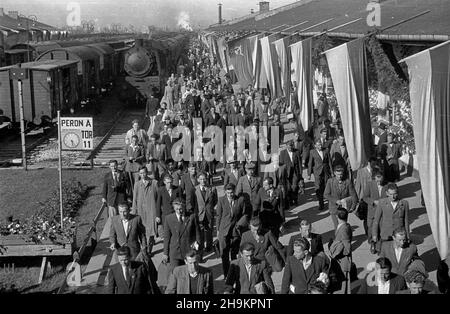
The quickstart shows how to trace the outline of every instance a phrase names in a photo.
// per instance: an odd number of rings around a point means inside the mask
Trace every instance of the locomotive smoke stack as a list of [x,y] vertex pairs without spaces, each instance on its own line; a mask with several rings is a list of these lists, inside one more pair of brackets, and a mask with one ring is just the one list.
[[143,41],[145,41],[141,38],[137,38],[135,41],[135,47],[142,47],[143,45]]

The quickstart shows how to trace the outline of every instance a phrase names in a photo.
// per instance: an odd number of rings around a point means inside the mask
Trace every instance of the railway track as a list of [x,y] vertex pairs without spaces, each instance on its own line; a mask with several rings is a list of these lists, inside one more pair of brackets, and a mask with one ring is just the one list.
[[144,110],[136,110],[132,111],[126,111],[118,118],[116,122],[102,139],[87,159],[93,159],[94,166],[99,167],[107,167],[109,160],[114,159],[120,162],[125,159],[125,154],[124,150],[125,144],[125,137],[127,132],[131,127],[131,122],[135,119],[140,120],[142,125],[144,114]]
[[[0,143],[0,166],[3,165],[9,166],[11,164],[22,164],[22,148],[21,139],[20,135],[13,135],[3,139]],[[43,132],[41,128],[41,130],[34,132],[29,132],[25,137],[25,142],[27,157],[27,163],[30,159],[29,153],[38,146],[45,143],[52,136],[56,135],[56,127]]]

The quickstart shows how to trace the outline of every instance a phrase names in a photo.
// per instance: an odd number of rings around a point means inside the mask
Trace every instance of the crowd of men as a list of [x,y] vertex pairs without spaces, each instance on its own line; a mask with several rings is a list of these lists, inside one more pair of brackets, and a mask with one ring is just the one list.
[[[174,161],[172,150],[180,137],[172,132],[176,126],[186,126],[192,133],[197,131],[192,118],[202,118],[202,131],[209,126],[219,126],[225,135],[227,126],[251,127],[256,133],[262,126],[279,126],[281,144],[284,140],[284,128],[280,118],[282,113],[298,116],[298,105],[292,96],[289,106],[284,98],[272,99],[266,89],[236,88],[230,75],[225,75],[202,42],[194,39],[188,53],[190,63],[184,66],[179,76],[172,74],[163,93],[158,96],[154,90],[148,94],[145,117],[149,122],[149,129],[142,129],[139,121],[133,121],[125,139],[125,164],[122,172],[117,161],[111,159],[110,170],[104,178],[103,201],[108,205],[111,222],[110,242],[119,262],[111,268],[108,277],[108,293],[153,293],[208,294],[216,293],[211,269],[198,265],[211,253],[219,254],[225,290],[219,292],[234,294],[275,294],[272,273],[283,271],[281,294],[349,293],[356,276],[356,266],[352,259],[352,228],[348,222],[349,215],[355,215],[362,221],[371,253],[380,255],[375,264],[376,278],[372,281],[364,280],[357,292],[362,294],[429,293],[424,287],[428,274],[414,244],[410,242],[409,203],[400,197],[396,183],[400,180],[401,144],[396,142],[394,134],[382,133],[367,166],[351,170],[344,137],[338,116],[330,114],[325,93],[320,95],[315,116],[314,126],[305,133],[294,117],[290,122],[296,125],[293,136],[281,153],[269,151],[267,160],[252,156],[247,143],[243,160],[238,160],[236,143],[227,146],[224,138],[224,156],[221,160],[207,161],[202,157],[202,147],[194,149],[191,160]],[[286,231],[286,211],[305,202],[305,181],[310,180],[313,174],[315,195],[319,204],[317,211],[327,210],[336,232],[325,251],[322,236],[311,232],[312,223],[301,218],[298,228],[300,233],[291,237],[286,247],[278,240]],[[163,239],[163,261],[167,275],[158,273],[150,258],[157,239]],[[224,189],[224,196],[219,198],[216,188],[220,184]],[[218,166],[223,165],[223,172],[217,172]],[[304,168],[308,177],[303,178]]]

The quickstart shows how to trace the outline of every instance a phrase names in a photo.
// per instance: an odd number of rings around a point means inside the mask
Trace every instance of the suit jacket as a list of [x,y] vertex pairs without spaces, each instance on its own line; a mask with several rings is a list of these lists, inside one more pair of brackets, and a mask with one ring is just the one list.
[[109,268],[108,275],[108,284],[106,287],[106,294],[147,294],[151,293],[151,286],[148,278],[148,273],[143,263],[135,261],[131,261],[129,265],[130,273],[130,277],[127,283],[124,276],[121,264],[117,263],[113,265]]
[[165,186],[163,186],[158,188],[157,194],[156,213],[157,217],[161,218],[162,216],[166,216],[174,212],[172,205],[172,202],[177,198],[181,197],[181,192],[179,188],[174,186],[172,186],[172,195],[170,196]]
[[165,134],[162,138],[161,140],[164,145],[166,159],[171,158],[171,159],[173,158],[172,153],[172,149],[173,145],[180,139],[174,138],[172,138],[169,134]]
[[262,242],[257,242],[254,237],[250,230],[243,233],[241,239],[240,245],[244,244],[244,243],[248,242],[252,243],[255,247],[254,258],[261,261],[265,261],[265,254],[269,247],[269,246],[273,246],[276,250],[285,262],[286,256],[286,252],[283,245],[279,242],[272,232],[273,231],[269,231],[264,234]]
[[105,176],[103,182],[102,198],[106,199],[108,205],[116,207],[121,203],[125,203],[131,194],[129,190],[130,185],[128,177],[122,172],[118,170],[119,176],[118,182],[114,182],[112,172],[108,172]]
[[174,268],[173,272],[170,274],[165,294],[214,294],[213,279],[212,271],[205,267],[199,266],[197,277],[198,282],[197,285],[197,291],[191,291],[190,284],[190,276],[186,265],[182,265]]
[[186,253],[190,250],[192,243],[193,245],[196,240],[200,246],[200,250],[202,248],[201,237],[198,221],[194,214],[185,217],[183,223],[179,222],[175,213],[166,216],[164,223],[164,254],[168,256],[171,260],[176,259],[184,260]]
[[211,113],[209,113],[206,115],[205,122],[205,127],[207,127],[213,125],[217,125],[217,123],[220,117],[218,113],[215,113],[215,117],[213,117]]
[[199,185],[198,185],[195,192],[196,198],[196,204],[195,213],[198,215],[199,221],[203,221],[206,217],[209,222],[211,222],[213,218],[214,214],[214,207],[216,206],[218,198],[216,189],[213,187],[205,187],[206,190],[205,195],[205,199],[203,196]]
[[285,166],[286,170],[286,175],[287,185],[293,190],[299,181],[303,180],[302,173],[303,172],[302,167],[302,158],[300,153],[298,150],[294,150],[292,154],[292,161],[287,150],[282,150],[280,154],[280,163]]
[[310,156],[308,166],[308,176],[310,176],[312,172],[313,173],[315,177],[315,179],[321,176],[330,176],[331,172],[331,163],[328,151],[327,150],[323,150],[323,154],[324,158],[322,159],[316,149],[312,149],[310,152]]
[[[403,276],[395,274],[396,273],[391,273],[390,279],[389,282],[389,294],[395,294],[399,291],[406,289],[407,289],[406,282]],[[377,285],[369,286],[367,283],[366,277],[365,279],[361,281],[361,285],[359,289],[358,294],[378,294],[378,287]]]
[[254,285],[264,282],[267,286],[271,294],[275,293],[274,285],[271,277],[269,273],[267,265],[265,261],[254,261],[254,264],[252,266],[249,278],[245,265],[241,257],[239,259],[231,262],[229,271],[226,277],[225,286],[225,291],[229,293],[233,293],[233,286],[236,285],[236,288],[234,290],[234,294],[258,294]]
[[[316,255],[320,252],[324,252],[323,244],[321,235],[313,233],[311,233],[310,253],[314,256]],[[292,256],[293,254],[293,245],[295,241],[303,238],[301,234],[297,234],[290,237],[289,243],[287,247],[287,256]]]
[[261,186],[261,179],[258,177],[254,177],[253,176],[251,180],[249,180],[247,175],[243,175],[243,176],[239,178],[238,183],[236,187],[235,193],[238,197],[240,196],[244,196],[244,199],[248,202],[253,203],[256,198],[258,193]]
[[153,97],[149,97],[146,104],[146,110],[145,115],[148,116],[154,116],[157,114],[157,110],[159,107],[159,102],[157,98]]
[[193,184],[189,173],[185,173],[181,178],[180,183],[180,188],[183,195],[183,199],[184,197],[186,201],[186,210],[191,213],[193,213],[195,209],[196,201],[195,190],[195,186],[199,184],[196,177]]
[[272,193],[272,197],[271,198],[267,192],[262,186],[259,191],[255,202],[256,208],[260,215],[264,211],[269,211],[274,213],[278,213],[283,221],[284,223],[285,217],[283,206],[282,197],[280,190],[274,189]]
[[286,166],[282,165],[275,171],[268,171],[264,172],[264,175],[263,180],[269,177],[273,178],[273,185],[275,188],[279,188],[281,190],[285,191],[287,186],[287,179]]
[[355,190],[358,197],[358,201],[364,198],[364,193],[366,189],[366,187],[372,180],[373,169],[370,173],[366,166],[365,168],[358,169],[357,172],[355,184]]
[[166,152],[165,145],[163,144],[149,144],[147,148],[146,154],[148,162],[149,161],[160,161],[164,162],[166,159]]
[[145,246],[147,245],[146,234],[145,228],[143,224],[140,216],[130,214],[127,233],[125,233],[121,217],[118,215],[112,217],[111,220],[110,234],[109,239],[110,243],[115,245],[116,249],[124,245],[126,245],[130,248],[132,257],[136,257],[140,251],[141,245]]
[[408,239],[409,237],[409,222],[408,218],[409,206],[408,202],[405,200],[400,200],[394,210],[391,203],[388,198],[378,200],[380,201],[376,210],[372,228],[372,235],[378,235],[378,231],[379,229],[380,238],[384,240],[389,239],[392,235],[394,229],[401,227],[405,227],[407,234]]
[[162,186],[164,186],[164,176],[168,174],[171,175],[172,179],[173,179],[173,183],[172,183],[175,187],[179,187],[180,182],[181,178],[181,171],[179,170],[172,171],[172,173],[168,173],[170,172],[167,170],[165,172],[164,171],[160,177],[160,180],[158,185],[161,187]]
[[240,126],[245,127],[246,125],[247,119],[245,115],[243,116],[239,113],[234,116],[233,125],[236,126]]
[[[368,210],[367,217],[369,221],[374,219],[377,206],[374,203],[375,200],[379,200],[387,197],[387,186],[383,186],[381,190],[381,193],[379,192],[377,182],[374,180],[368,183],[365,187],[365,189],[363,195],[363,199],[368,205]],[[372,234],[372,229],[368,231]],[[378,231],[377,229],[376,235],[378,235]]]
[[325,189],[324,193],[324,197],[329,201],[329,210],[330,214],[335,214],[337,210],[338,206],[336,205],[336,201],[344,199],[350,197],[351,199],[351,204],[350,208],[346,208],[349,210],[353,210],[356,205],[358,200],[353,184],[350,179],[344,180],[341,189],[339,189],[339,183],[336,177],[328,179]]
[[340,265],[342,272],[349,272],[351,268],[352,258],[352,250],[351,246],[352,238],[352,229],[349,223],[345,223],[339,226],[338,226],[335,232],[335,237],[334,241],[330,244],[330,252],[331,258],[334,258]]
[[312,257],[311,265],[305,270],[302,261],[298,259],[293,256],[288,256],[287,259],[282,279],[281,294],[289,294],[291,283],[295,288],[295,294],[307,294],[310,286],[312,284],[317,280],[321,272],[327,272],[328,268],[324,259],[320,257]]
[[[224,244],[226,236],[239,237],[242,229],[248,227],[248,225],[251,213],[249,213],[245,206],[243,198],[234,198],[234,203],[232,208],[227,196],[224,196],[219,199],[217,206],[217,226],[219,241],[219,245],[221,241]],[[223,250],[223,245],[220,245],[220,249]]]
[[392,272],[402,276],[407,270],[409,266],[413,259],[418,258],[417,246],[412,243],[408,244],[405,248],[402,249],[402,252],[400,257],[400,261],[397,261],[393,244],[393,241],[384,241],[381,246],[380,257],[385,257],[389,259],[392,265]]
[[237,186],[239,178],[244,175],[245,175],[245,171],[242,169],[236,169],[237,173],[237,177],[233,174],[230,168],[225,168],[224,173],[224,187],[229,183],[231,183],[235,185],[235,187]]
[[[141,166],[144,165],[145,159],[145,151],[143,146],[139,145],[138,145],[136,149],[132,149],[131,145],[127,145],[125,152],[126,158],[125,172],[138,172]],[[129,156],[135,159],[132,161],[129,160]]]

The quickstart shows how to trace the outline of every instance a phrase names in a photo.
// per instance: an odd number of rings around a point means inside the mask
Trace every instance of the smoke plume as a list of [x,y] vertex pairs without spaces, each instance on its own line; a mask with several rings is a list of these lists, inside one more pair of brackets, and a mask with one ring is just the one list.
[[183,11],[179,13],[178,18],[177,26],[178,26],[183,29],[189,31],[193,31],[193,30],[190,24],[190,17],[188,13],[184,11]]

